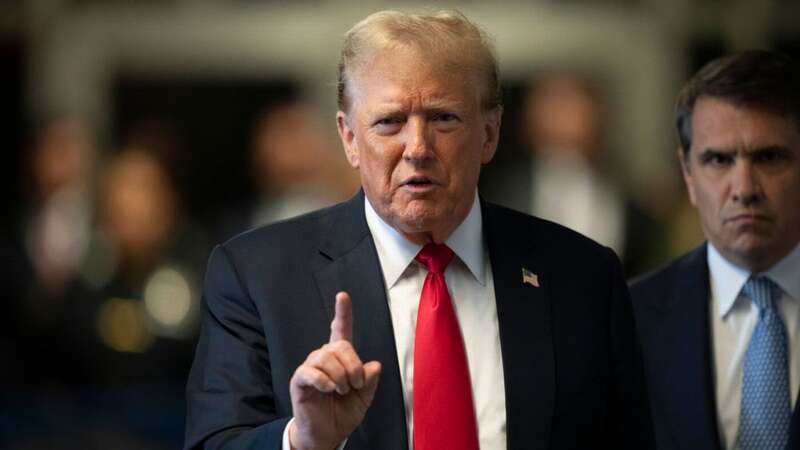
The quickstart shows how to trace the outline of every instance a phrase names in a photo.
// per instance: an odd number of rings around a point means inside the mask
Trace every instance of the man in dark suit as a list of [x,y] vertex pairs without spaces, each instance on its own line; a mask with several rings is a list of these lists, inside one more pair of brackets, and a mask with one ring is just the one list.
[[188,384],[187,448],[354,449],[501,449],[652,448],[652,432],[632,314],[619,262],[613,252],[563,227],[480,201],[476,189],[481,165],[490,162],[496,148],[502,112],[495,59],[482,31],[460,14],[411,15],[384,11],[370,16],[347,32],[340,69],[338,128],[349,163],[360,172],[363,190],[346,203],[246,233],[216,248],[210,259],[204,294],[205,312],[194,366]]
[[707,243],[674,262],[634,283],[631,289],[646,366],[658,447],[662,449],[800,449],[800,415],[796,408],[800,370],[800,166],[800,72],[796,63],[784,56],[766,51],[747,51],[710,62],[689,81],[678,98],[677,123],[681,146],[678,155],[691,202],[697,208]]

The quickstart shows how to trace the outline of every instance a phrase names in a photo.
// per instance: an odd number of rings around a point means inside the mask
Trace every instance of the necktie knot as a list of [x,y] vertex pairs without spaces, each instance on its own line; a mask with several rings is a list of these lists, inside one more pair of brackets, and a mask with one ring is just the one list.
[[452,250],[444,244],[426,244],[418,254],[415,259],[425,266],[430,273],[443,274],[446,268],[453,258],[454,254]]
[[752,276],[746,283],[742,289],[742,293],[754,303],[758,309],[761,315],[774,308],[774,299],[777,287],[769,278],[762,276]]

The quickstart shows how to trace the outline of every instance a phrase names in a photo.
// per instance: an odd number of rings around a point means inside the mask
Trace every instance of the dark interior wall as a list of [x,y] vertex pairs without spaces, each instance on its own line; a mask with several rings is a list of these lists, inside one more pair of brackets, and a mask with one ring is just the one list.
[[24,62],[25,49],[22,40],[14,39],[0,39],[0,99],[0,136],[0,202],[0,212],[2,231],[8,231],[8,227],[15,223],[21,212],[22,163],[24,152],[24,147],[29,128],[26,118],[24,103]]

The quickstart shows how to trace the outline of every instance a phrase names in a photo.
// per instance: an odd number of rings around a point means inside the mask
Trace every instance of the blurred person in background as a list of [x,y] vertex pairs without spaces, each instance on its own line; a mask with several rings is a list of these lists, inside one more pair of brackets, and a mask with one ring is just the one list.
[[199,282],[206,252],[202,239],[182,212],[180,199],[163,153],[156,149],[130,145],[112,154],[103,166],[98,183],[96,232],[79,281],[66,295],[65,311],[56,328],[58,335],[41,355],[50,362],[45,371],[49,386],[48,396],[38,398],[32,420],[49,439],[28,439],[23,435],[18,436],[21,448],[54,448],[170,449],[180,445],[184,414],[183,387],[191,361],[198,324],[199,302]]
[[504,167],[483,182],[487,198],[509,207],[564,225],[614,249],[622,260],[628,274],[639,273],[649,265],[655,244],[651,232],[656,224],[629,199],[619,185],[605,174],[600,165],[605,153],[605,134],[607,109],[602,97],[593,84],[577,75],[561,72],[537,79],[527,92],[523,108],[521,135],[527,151],[522,160]]
[[88,249],[92,212],[90,194],[95,158],[94,140],[78,121],[64,119],[48,125],[40,135],[31,155],[32,209],[26,224],[25,239],[26,249],[33,267],[37,286],[48,296],[61,296],[69,284],[77,275]]
[[72,381],[78,384],[98,383],[111,385],[150,382],[178,383],[186,375],[192,351],[192,340],[197,332],[198,286],[206,250],[203,237],[182,213],[181,202],[172,176],[162,154],[147,148],[130,146],[111,156],[99,181],[97,238],[92,253],[88,259],[83,286],[71,294],[70,315],[67,327],[80,346],[80,363],[71,376],[85,370]]
[[216,241],[222,242],[245,230],[293,217],[326,206],[340,197],[335,187],[331,185],[328,174],[330,156],[329,143],[321,126],[309,107],[298,100],[284,100],[268,107],[257,116],[252,132],[249,155],[250,175],[256,189],[253,196],[242,204],[223,212],[217,226]]
[[[160,139],[137,136],[102,164],[95,197],[90,194],[94,164],[94,146],[86,131],[74,122],[57,122],[45,129],[32,153],[32,213],[28,215],[25,244],[32,266],[30,279],[19,275],[20,292],[14,300],[22,305],[9,316],[19,329],[9,347],[22,353],[23,379],[4,399],[3,410],[14,413],[0,426],[1,448],[84,449],[88,448],[147,449],[174,448],[179,445],[184,413],[183,384],[190,365],[198,323],[199,297],[198,284],[207,250],[202,237],[182,214],[175,181],[167,162],[172,155],[158,144]],[[12,353],[5,373],[19,369]],[[10,264],[9,271],[22,271],[26,265]]]
[[7,386],[34,386],[46,379],[51,359],[47,356],[51,343],[58,338],[58,327],[66,311],[65,295],[75,283],[90,248],[93,208],[91,194],[96,154],[94,139],[80,121],[68,118],[60,118],[47,123],[35,136],[30,150],[24,177],[28,209],[23,214],[13,233],[0,239],[5,266],[1,276],[6,291],[0,343],[9,362],[8,367],[0,376]]
[[782,450],[800,448],[800,412],[797,406],[800,387],[800,64],[783,55],[767,51],[747,51],[710,61],[683,87],[677,101],[676,120],[680,146],[677,153],[691,204],[695,207],[707,241],[683,256],[632,284],[631,290],[646,366],[657,441],[659,449],[700,449]]

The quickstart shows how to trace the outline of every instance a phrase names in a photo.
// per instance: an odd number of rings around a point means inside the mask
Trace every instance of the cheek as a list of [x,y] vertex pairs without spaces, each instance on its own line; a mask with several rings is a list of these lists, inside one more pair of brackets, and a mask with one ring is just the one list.
[[359,170],[360,170],[363,183],[367,183],[385,190],[391,186],[393,175],[400,159],[398,156],[402,153],[393,150],[392,146],[379,146],[369,145],[361,147],[366,151],[361,151],[359,156],[360,164]]
[[480,171],[484,155],[483,148],[476,145],[476,136],[453,136],[443,140],[439,146],[440,150],[440,158],[447,171],[452,179],[457,179],[462,182],[476,179]]
[[700,209],[702,214],[710,218],[714,218],[719,215],[722,204],[722,200],[718,198],[718,193],[711,190],[706,190],[696,187],[695,188],[695,196],[696,206]]
[[719,219],[719,209],[717,203],[713,197],[713,193],[703,189],[701,185],[694,184],[689,186],[690,198],[692,205],[696,208],[698,216],[706,231],[712,231],[720,228]]
[[707,216],[715,216],[719,214],[729,200],[728,196],[730,192],[727,177],[722,177],[707,173],[700,173],[699,176],[692,177],[690,182],[687,182],[687,188],[689,189],[690,197],[693,197],[693,203],[697,208],[701,208]]
[[474,190],[478,181],[480,173],[480,160],[475,161],[469,161],[469,165],[462,161],[458,172],[454,177],[457,181],[456,189],[463,192],[468,192]]
[[800,230],[800,175],[797,179],[793,180],[777,192],[775,197],[775,201],[772,206],[777,214],[783,212],[787,215],[794,218],[794,224]]

